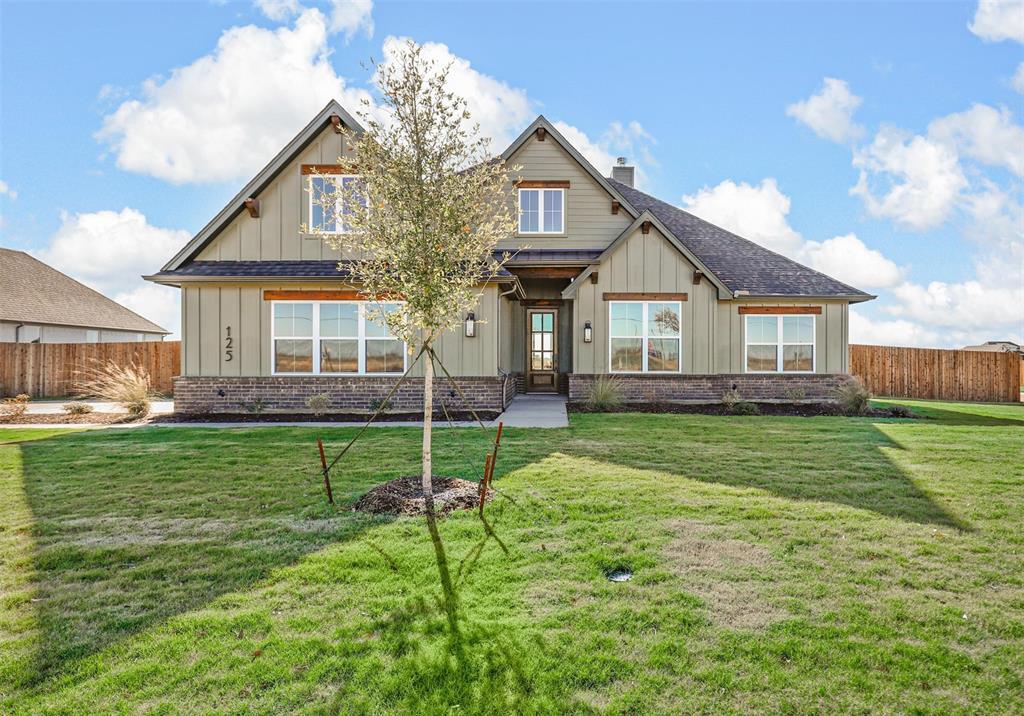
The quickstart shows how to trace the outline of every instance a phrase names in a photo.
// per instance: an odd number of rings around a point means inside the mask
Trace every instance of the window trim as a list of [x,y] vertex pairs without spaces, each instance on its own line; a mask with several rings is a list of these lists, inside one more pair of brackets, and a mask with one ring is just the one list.
[[[324,229],[314,227],[313,222],[314,193],[313,188],[313,181],[317,179],[330,180],[339,185],[346,179],[358,179],[362,175],[348,174],[329,174],[323,173],[319,174],[308,175],[307,195],[308,195],[307,205],[308,219],[307,225],[312,233],[327,235],[341,235],[351,233],[351,231],[343,228],[339,229],[336,221],[335,230],[331,231]],[[344,199],[343,195],[339,193],[335,200],[335,212],[340,213],[344,208],[337,205]]]
[[[524,236],[547,235],[566,235],[567,216],[567,195],[565,187],[519,187],[517,195],[517,233]],[[543,231],[544,221],[544,212],[545,204],[543,194],[548,191],[556,191],[562,194],[562,204],[561,227],[554,231]],[[521,230],[522,204],[522,192],[538,192],[538,231],[525,231]]]
[[[367,341],[400,340],[396,337],[366,337],[366,307],[374,305],[379,306],[392,304],[403,305],[403,301],[346,301],[342,300],[332,301],[284,301],[272,300],[270,311],[270,351],[271,375],[285,377],[296,376],[373,377],[391,377],[403,375],[408,369],[408,347],[406,341],[401,341],[402,347],[403,364],[401,371],[385,372],[365,372],[365,345]],[[320,306],[333,304],[354,304],[358,305],[357,320],[357,335],[354,337],[320,336]],[[312,372],[281,372],[277,371],[275,342],[278,338],[285,340],[312,340]],[[325,372],[321,370],[321,340],[356,340],[358,345],[357,356],[357,372]],[[313,306],[311,336],[276,336],[275,309],[278,304],[286,305],[309,304]]]
[[[778,314],[745,314],[743,324],[743,364],[744,372],[750,374],[812,374],[817,372],[817,315],[811,313],[789,314],[780,313]],[[812,349],[812,366],[810,370],[783,370],[783,348],[788,345],[810,345]],[[776,356],[776,369],[764,371],[750,370],[748,366],[748,348],[752,345],[773,345],[777,347]],[[812,340],[808,342],[803,341],[785,342],[783,338],[783,318],[803,318],[810,317],[812,321]],[[777,341],[773,343],[749,341],[748,321],[752,318],[775,318],[777,322]]]
[[[650,374],[657,375],[672,375],[682,373],[683,363],[683,349],[682,337],[683,321],[682,302],[677,300],[614,300],[608,301],[607,318],[607,366],[609,374],[632,375]],[[678,336],[674,337],[679,342],[679,364],[677,370],[648,370],[648,360],[647,341],[652,337],[648,335],[648,307],[650,303],[671,304],[676,306],[680,324]],[[617,304],[641,304],[643,332],[641,336],[615,336],[612,332],[612,307]],[[612,342],[613,338],[640,338],[642,342],[641,361],[641,370],[615,370],[612,366]],[[672,339],[672,336],[654,336],[660,339]]]

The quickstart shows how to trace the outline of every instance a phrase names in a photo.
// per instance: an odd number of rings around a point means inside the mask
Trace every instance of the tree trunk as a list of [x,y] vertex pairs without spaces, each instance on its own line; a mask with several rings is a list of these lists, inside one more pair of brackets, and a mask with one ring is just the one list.
[[433,515],[432,471],[432,455],[431,451],[432,431],[433,396],[433,380],[434,370],[430,342],[425,345],[424,378],[423,438],[422,445],[422,488],[428,520],[432,519]]

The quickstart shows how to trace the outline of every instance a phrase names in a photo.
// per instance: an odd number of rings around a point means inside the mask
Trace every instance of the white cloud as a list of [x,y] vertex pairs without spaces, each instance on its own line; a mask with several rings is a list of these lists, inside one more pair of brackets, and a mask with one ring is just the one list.
[[140,275],[154,273],[190,239],[189,231],[168,229],[152,226],[140,211],[125,207],[120,212],[107,210],[80,214],[62,214],[62,223],[43,250],[33,253],[41,260],[119,302],[177,334],[180,320],[178,290],[147,284]]
[[650,147],[657,142],[642,126],[639,122],[633,121],[625,125],[618,121],[612,122],[608,129],[596,140],[591,140],[586,133],[574,126],[562,121],[555,121],[554,126],[594,167],[603,176],[609,176],[617,158],[623,156],[636,167],[635,185],[641,189],[649,182],[645,167],[656,166]]
[[904,272],[896,263],[878,251],[867,246],[853,233],[829,239],[823,242],[807,241],[798,253],[797,259],[815,269],[860,289],[871,289],[888,288],[898,285],[903,278]]
[[1024,62],[1021,62],[1018,66],[1011,80],[1011,85],[1013,89],[1019,93],[1024,94]]
[[968,26],[972,33],[987,41],[996,42],[1004,40],[1013,40],[1019,42],[1024,42],[1024,3],[1020,0],[980,0],[973,21]]
[[[373,4],[372,0],[329,0],[327,4],[329,11],[329,21],[328,28],[331,33],[343,32],[348,41],[361,30],[372,37],[374,29],[372,14]],[[254,0],[254,4],[267,18],[276,22],[284,22],[309,9],[297,0]]]
[[[422,44],[422,57],[434,63],[437,70],[449,65],[448,89],[465,99],[472,116],[470,122],[480,125],[481,132],[493,140],[492,149],[499,151],[503,150],[533,118],[534,107],[525,90],[514,88],[502,81],[474,69],[469,61],[452,53],[448,47],[442,43],[428,42]],[[409,38],[389,36],[383,42],[383,64],[394,62]]]
[[712,188],[704,187],[695,194],[682,196],[685,209],[704,219],[777,252],[790,255],[803,245],[803,237],[788,224],[787,216],[790,210],[790,198],[779,190],[774,178],[765,178],[759,185],[753,186],[744,182],[738,184],[728,179]]
[[923,230],[939,225],[949,217],[956,201],[968,184],[960,165],[958,155],[953,147],[936,139],[919,135],[913,136],[892,126],[882,126],[871,144],[854,152],[853,165],[860,169],[859,181],[849,192],[861,197],[869,213],[876,217],[889,218],[916,230]]
[[252,177],[332,97],[353,108],[370,95],[364,90],[350,89],[329,63],[327,20],[319,10],[305,10],[292,26],[269,30],[253,26],[231,28],[223,33],[214,52],[172,72],[167,79],[153,78],[143,84],[142,98],[124,102],[106,118],[97,137],[114,151],[119,169],[151,175],[174,183],[205,183]]
[[786,113],[809,127],[820,137],[839,143],[846,143],[863,136],[864,128],[853,121],[853,115],[863,100],[851,92],[847,83],[839,79],[826,77],[819,92],[806,99],[787,106]]
[[0,180],[0,196],[4,196],[11,200],[16,200],[18,196],[18,192],[10,187],[8,183],[4,180]]
[[986,164],[1005,167],[1018,176],[1024,176],[1024,128],[1014,123],[1007,107],[998,110],[988,105],[976,103],[967,111],[951,114],[932,121],[928,126],[928,137],[957,148],[960,154]]
[[940,334],[906,320],[882,320],[869,318],[862,311],[867,310],[858,304],[850,305],[849,318],[849,342],[859,344],[887,345],[913,347],[936,347],[941,341]]

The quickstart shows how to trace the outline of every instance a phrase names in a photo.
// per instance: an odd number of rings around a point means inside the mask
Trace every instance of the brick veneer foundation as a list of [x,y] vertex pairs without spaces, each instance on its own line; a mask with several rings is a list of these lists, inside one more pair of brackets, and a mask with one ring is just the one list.
[[[624,402],[718,402],[726,392],[734,387],[744,400],[791,401],[802,392],[802,400],[809,401],[834,400],[833,391],[850,376],[843,374],[726,374],[704,375],[628,375],[616,374]],[[569,374],[569,401],[574,402],[585,400],[590,386],[601,376],[593,374]]]
[[[376,409],[397,381],[397,377],[330,377],[326,376],[258,377],[206,377],[180,376],[173,379],[175,412],[189,414],[242,413],[257,400],[261,400],[264,412],[295,413],[309,412],[305,402],[311,395],[327,394],[331,400],[328,412],[370,412]],[[474,410],[501,411],[516,392],[518,381],[517,375],[507,377],[461,377],[456,380]],[[390,399],[388,410],[392,412],[422,411],[423,378],[407,378]],[[440,407],[441,401],[451,410],[465,410],[463,400],[453,388],[447,378],[436,378],[434,385],[435,406]]]

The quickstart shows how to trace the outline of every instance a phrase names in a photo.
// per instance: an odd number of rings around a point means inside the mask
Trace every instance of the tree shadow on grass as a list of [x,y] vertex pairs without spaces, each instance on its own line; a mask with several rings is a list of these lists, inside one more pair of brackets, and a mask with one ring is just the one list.
[[[923,425],[940,424],[944,426],[1015,427],[1024,429],[1024,404],[995,404],[987,405],[965,404],[964,410],[941,408],[926,402],[906,404],[912,411],[924,418]],[[888,401],[877,401],[882,404],[892,404]]]
[[[642,428],[655,450],[634,446],[633,450],[590,442],[586,457],[639,469],[660,470],[709,483],[760,489],[787,499],[830,502],[870,511],[898,519],[965,530],[972,528],[917,486],[911,477],[886,454],[903,447],[867,420],[843,418],[804,418],[688,416],[661,416]],[[635,414],[629,419],[642,422],[647,417]]]

